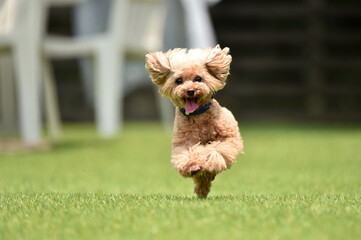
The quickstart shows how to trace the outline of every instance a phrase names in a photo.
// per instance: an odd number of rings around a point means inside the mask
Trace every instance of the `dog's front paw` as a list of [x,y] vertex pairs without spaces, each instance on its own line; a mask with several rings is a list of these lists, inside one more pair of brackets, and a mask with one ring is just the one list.
[[183,177],[190,177],[194,175],[201,169],[198,163],[189,157],[191,157],[189,153],[185,154],[181,154],[173,155],[172,157],[172,161],[173,165],[177,170]]
[[212,173],[214,173],[216,174],[228,168],[225,161],[222,155],[218,152],[213,150],[214,151],[210,151],[208,154],[207,160],[205,162],[202,166],[202,168]]
[[184,168],[178,169],[179,172],[182,176],[187,177],[191,177],[195,175],[201,170],[200,166],[195,164],[196,163],[189,163],[188,161],[188,163]]
[[200,166],[196,165],[194,165],[190,167],[188,172],[189,172],[191,176],[194,176],[196,174],[201,170]]

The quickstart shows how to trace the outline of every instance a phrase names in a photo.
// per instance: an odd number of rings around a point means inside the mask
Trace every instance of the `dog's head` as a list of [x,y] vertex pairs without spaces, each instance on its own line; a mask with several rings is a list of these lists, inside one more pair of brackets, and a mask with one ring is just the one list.
[[229,54],[229,48],[221,49],[218,44],[215,48],[195,49],[173,49],[165,53],[161,52],[155,52],[146,55],[146,69],[150,72],[150,77],[155,84],[160,86],[159,92],[164,96],[170,98],[174,105],[180,108],[185,108],[187,112],[192,113],[200,107],[210,102],[212,95],[217,91],[221,89],[225,86],[225,81],[229,73],[230,65],[232,58]]

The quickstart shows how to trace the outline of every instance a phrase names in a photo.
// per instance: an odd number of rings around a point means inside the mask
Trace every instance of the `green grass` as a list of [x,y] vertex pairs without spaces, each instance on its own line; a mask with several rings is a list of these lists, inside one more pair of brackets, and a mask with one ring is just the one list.
[[170,164],[171,136],[165,133],[160,125],[153,123],[127,123],[121,137],[111,141],[103,141],[98,139],[92,126],[76,125],[66,126],[63,141],[48,152],[12,155],[0,155],[0,239],[209,239],[359,239],[361,235],[361,126],[311,125],[241,124],[240,128],[245,141],[246,156],[241,156],[233,167],[217,176],[208,199],[198,199],[193,195],[193,182],[179,176]]

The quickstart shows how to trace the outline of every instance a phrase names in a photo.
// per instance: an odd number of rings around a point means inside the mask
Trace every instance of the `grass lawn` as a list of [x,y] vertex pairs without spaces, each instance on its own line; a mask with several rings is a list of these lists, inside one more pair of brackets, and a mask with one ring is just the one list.
[[217,176],[208,199],[197,199],[193,193],[193,184],[191,180],[182,178],[170,165],[171,136],[165,133],[160,125],[155,123],[127,123],[122,135],[115,140],[102,141],[97,138],[93,126],[73,125],[64,127],[64,140],[51,151],[16,155],[0,155],[0,239],[189,239],[360,239],[361,233],[361,126],[254,124],[241,124],[240,128],[245,141],[246,155],[238,158],[237,165]]

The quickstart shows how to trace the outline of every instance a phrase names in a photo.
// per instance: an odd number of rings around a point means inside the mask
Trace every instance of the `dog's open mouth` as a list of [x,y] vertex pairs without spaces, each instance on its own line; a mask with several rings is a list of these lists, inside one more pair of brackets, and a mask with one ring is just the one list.
[[183,98],[183,99],[185,102],[185,108],[186,112],[191,113],[192,113],[198,108],[197,99],[198,98]]

